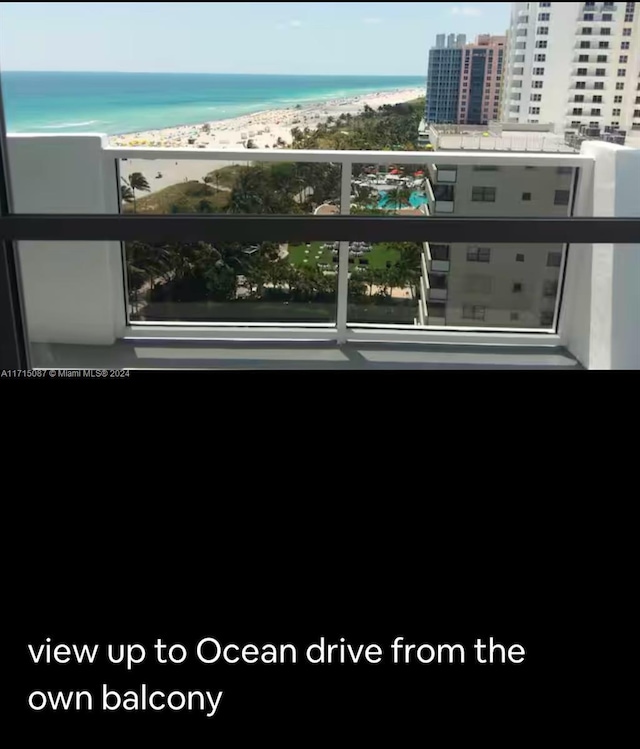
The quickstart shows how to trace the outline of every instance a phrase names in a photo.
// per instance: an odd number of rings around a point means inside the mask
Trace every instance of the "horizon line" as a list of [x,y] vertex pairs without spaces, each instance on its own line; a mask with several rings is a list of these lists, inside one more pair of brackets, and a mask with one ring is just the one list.
[[343,73],[339,74],[319,73],[230,73],[191,71],[135,71],[103,70],[31,70],[4,68],[0,73],[37,73],[41,74],[52,73],[79,73],[137,75],[218,75],[241,76],[264,76],[301,77],[328,77],[339,78],[343,77],[382,78],[396,78],[400,77],[413,78],[427,78],[427,74],[418,74],[400,73],[396,74],[354,73]]

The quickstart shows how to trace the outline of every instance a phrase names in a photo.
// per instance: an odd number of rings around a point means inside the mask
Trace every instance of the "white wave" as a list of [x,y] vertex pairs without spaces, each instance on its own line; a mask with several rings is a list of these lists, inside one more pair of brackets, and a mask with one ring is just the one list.
[[89,121],[70,123],[63,123],[54,125],[44,126],[40,129],[63,129],[80,127],[84,127],[100,123],[102,121],[94,120]]

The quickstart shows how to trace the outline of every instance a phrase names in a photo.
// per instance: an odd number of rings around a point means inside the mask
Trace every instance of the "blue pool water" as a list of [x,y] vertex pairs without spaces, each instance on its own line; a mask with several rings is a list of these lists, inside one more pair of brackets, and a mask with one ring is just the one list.
[[[380,199],[378,205],[378,209],[385,210],[396,210],[397,206],[392,195],[387,192],[380,192]],[[428,200],[425,194],[418,191],[413,191],[410,197],[409,202],[412,207],[417,209],[426,204],[428,204]]]

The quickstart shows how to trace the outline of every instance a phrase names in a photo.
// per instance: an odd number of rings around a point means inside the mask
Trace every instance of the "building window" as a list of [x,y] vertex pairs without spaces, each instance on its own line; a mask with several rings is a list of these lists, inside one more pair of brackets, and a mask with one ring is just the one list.
[[626,75],[626,69],[618,69],[617,73],[618,77],[625,77]]
[[540,80],[536,80],[532,82],[532,88],[537,89],[542,89],[544,84],[544,82]]
[[534,58],[535,62],[546,62],[546,54],[536,54]]
[[612,114],[612,116],[617,117],[621,116],[621,109],[617,108],[619,109],[613,109]]
[[517,282],[513,284],[512,291],[515,294],[524,292],[523,291],[523,285],[521,282]]
[[433,261],[450,261],[450,245],[434,244],[430,246],[431,256]]
[[472,202],[483,202],[494,203],[496,200],[496,187],[472,187]]
[[558,291],[558,282],[554,280],[545,280],[543,286],[543,297],[548,298],[556,298]]
[[571,175],[573,172],[573,167],[557,167],[556,172],[559,175]]
[[594,85],[594,90],[604,90],[605,86],[604,82],[595,82]]
[[624,83],[622,82],[617,82],[616,85],[616,90],[624,90]]
[[633,117],[635,119],[640,118],[640,109],[636,110],[634,110]]
[[540,2],[540,4],[539,4],[541,8],[550,8],[551,6],[551,2]]
[[592,44],[588,41],[581,41],[580,44],[580,49],[590,49],[591,45]]
[[522,201],[525,202],[531,202],[532,198],[532,194],[530,192],[526,192],[522,194]]
[[607,55],[598,55],[597,58],[597,62],[600,63],[606,63],[608,58],[607,59]]
[[576,82],[575,87],[578,90],[582,90],[586,89],[586,82]]
[[590,35],[592,34],[592,28],[590,27],[584,27],[581,32],[583,36]]
[[603,14],[602,19],[603,22],[611,22],[612,20],[612,15],[610,14]]
[[574,99],[574,102],[577,103],[583,103],[584,101],[584,95],[576,95]]
[[603,97],[600,95],[594,95],[593,98],[593,103],[602,103]]
[[577,71],[577,75],[580,76],[586,76],[588,71],[587,72],[587,68],[578,68]]
[[624,50],[629,50],[630,48],[630,43],[626,41],[623,41],[621,44],[621,49]]
[[623,97],[619,95],[616,95],[614,98],[614,103],[622,103],[623,99]]
[[589,55],[579,55],[579,63],[588,63],[589,61]]
[[536,48],[542,49],[546,49],[548,44],[549,43],[545,40],[540,40],[536,42]]
[[549,31],[549,28],[547,27],[538,27],[537,32],[538,35],[548,35]]
[[533,71],[533,75],[544,75],[545,73],[545,69],[543,68],[534,68]]
[[594,14],[592,13],[585,13],[583,16],[583,20],[586,21],[593,21],[594,19]]
[[562,252],[549,252],[547,259],[547,267],[554,268],[560,268],[562,260]]
[[575,116],[582,116],[583,110],[582,108],[573,108],[572,115]]
[[531,94],[530,99],[531,101],[540,102],[542,99],[542,95],[540,94]]
[[622,64],[626,64],[628,61],[628,56],[626,55],[621,55],[619,59],[619,63]]
[[467,252],[467,262],[487,263],[491,262],[491,248],[474,247],[470,247]]
[[600,34],[603,36],[607,35],[611,35],[611,29],[605,27],[600,30]]
[[596,70],[596,76],[600,77],[604,77],[606,74],[606,70],[604,69],[599,68],[597,69]]
[[609,42],[605,41],[600,41],[599,44],[599,49],[609,49]]
[[554,318],[554,312],[542,312],[540,318],[540,323],[542,328],[548,328],[553,326]]
[[465,305],[463,308],[463,319],[469,320],[484,321],[486,314],[486,307],[482,306],[478,306]]
[[539,13],[538,17],[538,21],[542,22],[549,21],[550,19],[550,13]]
[[539,115],[540,113],[540,107],[530,107],[529,110],[529,114],[535,115]]
[[566,190],[555,190],[554,205],[559,206],[568,206],[570,198],[570,191]]

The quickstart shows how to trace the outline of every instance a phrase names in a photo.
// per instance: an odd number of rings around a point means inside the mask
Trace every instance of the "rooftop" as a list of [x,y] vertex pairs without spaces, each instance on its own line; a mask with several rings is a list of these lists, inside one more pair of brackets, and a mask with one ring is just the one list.
[[427,129],[430,134],[430,139],[435,148],[443,150],[457,150],[550,153],[576,153],[577,149],[572,147],[565,142],[564,136],[553,132],[553,126],[528,126],[493,123],[488,126],[459,125],[430,125]]

